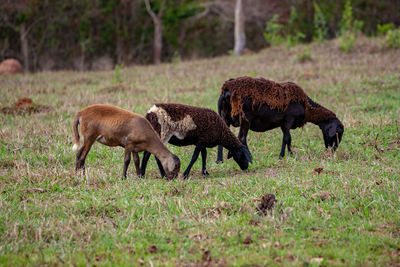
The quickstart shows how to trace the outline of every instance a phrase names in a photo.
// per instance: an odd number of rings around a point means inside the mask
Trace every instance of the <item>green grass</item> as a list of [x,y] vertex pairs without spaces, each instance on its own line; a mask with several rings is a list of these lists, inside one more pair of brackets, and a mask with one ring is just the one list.
[[[35,103],[53,106],[54,111],[25,115],[0,115],[0,265],[118,265],[198,265],[202,264],[229,265],[359,265],[395,265],[400,263],[400,143],[399,139],[400,89],[400,50],[383,50],[377,40],[361,40],[350,55],[341,53],[336,41],[292,47],[274,47],[255,54],[238,57],[228,57],[152,66],[135,66],[119,70],[120,84],[113,84],[114,72],[48,72],[15,76],[0,76],[1,107],[10,106],[20,97],[31,97]],[[156,102],[176,102],[216,109],[220,88],[226,79],[245,75],[280,81],[291,80],[303,87],[311,98],[335,112],[345,125],[343,140],[337,152],[325,151],[320,129],[312,124],[292,131],[293,156],[278,160],[282,136],[280,129],[262,133],[249,132],[248,141],[254,161],[247,171],[241,171],[232,159],[216,165],[216,148],[208,149],[208,178],[201,177],[201,160],[194,165],[189,180],[178,179],[171,181],[161,180],[153,156],[149,162],[146,179],[135,178],[133,163],[128,170],[128,180],[121,181],[123,150],[95,144],[86,159],[87,174],[83,177],[74,173],[75,157],[71,150],[73,137],[72,124],[74,113],[92,103],[108,103],[143,114]],[[266,216],[257,215],[256,209],[261,197],[268,193],[274,193],[278,201],[272,213]],[[181,158],[183,172],[190,160],[194,147],[168,147]],[[292,60],[305,49],[312,51],[313,60],[301,63]],[[330,194],[323,202],[318,195],[323,191]],[[44,193],[32,192],[32,188],[46,189]],[[322,167],[324,172],[317,174],[312,170]],[[148,250],[154,244],[155,251]]]

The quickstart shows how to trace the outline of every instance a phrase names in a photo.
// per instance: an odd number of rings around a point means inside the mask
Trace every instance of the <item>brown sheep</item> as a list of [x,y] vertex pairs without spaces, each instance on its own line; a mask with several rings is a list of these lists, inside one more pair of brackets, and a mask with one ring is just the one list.
[[178,157],[171,153],[161,141],[159,137],[149,122],[143,116],[114,106],[101,104],[97,104],[86,107],[76,114],[73,127],[75,140],[73,150],[79,149],[79,138],[78,125],[81,124],[81,132],[84,138],[84,143],[77,153],[76,158],[76,170],[80,169],[84,169],[85,159],[92,145],[96,141],[111,147],[118,146],[125,148],[125,153],[123,173],[123,178],[126,178],[127,169],[130,162],[132,153],[136,169],[136,175],[140,175],[139,163],[140,161],[138,153],[144,151],[148,151],[157,156],[160,160],[167,173],[167,179],[172,179],[177,176],[180,168],[180,161]]

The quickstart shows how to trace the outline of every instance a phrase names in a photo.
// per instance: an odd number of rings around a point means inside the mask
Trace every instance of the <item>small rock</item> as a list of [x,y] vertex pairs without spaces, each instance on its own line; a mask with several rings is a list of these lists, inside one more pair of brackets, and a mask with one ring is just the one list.
[[16,74],[21,73],[23,72],[23,68],[21,64],[20,64],[18,60],[10,58],[5,60],[0,63],[0,74]]
[[210,250],[206,250],[203,254],[202,259],[203,261],[207,262],[211,261],[211,252]]
[[24,98],[19,98],[15,104],[14,103],[14,108],[28,108],[32,106],[33,106],[33,102],[31,98],[23,97]]
[[312,258],[310,261],[310,263],[315,264],[320,264],[323,260],[325,258]]
[[152,244],[148,249],[149,252],[152,253],[153,253],[157,252],[157,248],[155,244]]
[[47,191],[46,189],[40,188],[28,188],[30,189],[26,189],[26,193],[35,193],[35,192],[39,193],[43,193]]
[[244,246],[246,247],[250,245],[252,242],[253,244],[253,241],[250,235],[248,235],[243,242]]
[[313,171],[313,174],[317,174],[318,175],[322,173],[323,173],[323,168],[321,167],[317,167],[319,168],[315,168]]

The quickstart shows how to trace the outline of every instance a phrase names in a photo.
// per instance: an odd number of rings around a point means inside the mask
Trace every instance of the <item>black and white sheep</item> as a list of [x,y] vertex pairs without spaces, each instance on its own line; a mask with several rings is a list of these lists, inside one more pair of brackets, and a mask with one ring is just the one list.
[[[201,152],[202,158],[202,171],[203,175],[208,175],[206,168],[206,159],[207,153],[206,148],[220,145],[229,150],[232,156],[242,170],[248,169],[248,162],[252,163],[251,153],[249,151],[230,130],[220,116],[215,112],[209,109],[179,104],[169,104],[165,103],[155,105],[147,112],[146,117],[160,137],[163,142],[179,146],[195,145],[195,149],[191,160],[183,175],[187,178],[192,167]],[[144,176],[147,162],[151,154],[148,152],[144,152],[141,168],[141,175]],[[161,175],[164,172],[161,165],[159,164]]]
[[[299,86],[292,82],[278,83],[260,78],[240,77],[235,79],[230,79],[223,84],[218,102],[218,112],[227,124],[236,127],[240,126],[239,139],[243,144],[247,146],[246,138],[249,129],[258,132],[264,132],[275,128],[280,127],[283,133],[283,138],[281,150],[279,157],[284,157],[286,145],[291,154],[291,140],[290,129],[301,127],[308,122],[318,125],[322,131],[326,148],[330,147],[337,148],[342,138],[344,131],[343,125],[333,112],[318,104],[311,100]],[[222,147],[219,147],[217,162],[223,162]]]

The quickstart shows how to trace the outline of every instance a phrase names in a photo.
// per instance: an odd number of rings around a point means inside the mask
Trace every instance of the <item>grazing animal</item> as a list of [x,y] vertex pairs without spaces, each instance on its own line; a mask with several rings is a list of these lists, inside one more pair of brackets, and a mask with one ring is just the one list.
[[[261,78],[240,77],[235,79],[230,79],[223,84],[218,102],[218,111],[220,115],[229,126],[240,127],[239,134],[239,139],[243,144],[247,146],[246,138],[249,129],[258,132],[264,132],[275,128],[280,127],[283,133],[283,137],[281,151],[279,157],[284,157],[286,145],[291,154],[291,140],[290,129],[294,129],[303,126],[308,122],[318,125],[322,131],[326,149],[329,147],[337,148],[342,138],[344,130],[343,125],[333,112],[318,104],[311,100],[299,86],[294,83],[290,82],[279,83]],[[223,162],[222,147],[218,147],[218,153],[217,162]]]
[[180,162],[179,158],[168,150],[150,124],[143,116],[131,112],[114,106],[101,104],[97,104],[86,107],[76,114],[73,126],[75,141],[73,150],[79,149],[79,138],[78,125],[81,124],[81,133],[84,138],[84,143],[77,153],[76,158],[76,170],[80,169],[84,169],[85,159],[92,145],[96,141],[111,147],[118,146],[125,148],[125,154],[122,180],[126,177],[127,169],[131,159],[131,153],[133,156],[137,175],[140,175],[139,165],[140,161],[138,153],[144,151],[149,151],[158,157],[167,174],[167,179],[172,179],[176,177],[180,169]]
[[[196,107],[179,104],[156,104],[147,112],[146,117],[154,128],[156,132],[160,135],[162,142],[180,146],[195,145],[195,149],[191,160],[187,168],[184,173],[184,178],[188,177],[191,169],[198,157],[200,152],[202,156],[202,175],[208,175],[206,168],[207,147],[213,147],[217,145],[221,145],[230,151],[231,155],[242,170],[248,169],[248,162],[252,163],[252,157],[247,147],[242,144],[239,140],[230,130],[218,114],[210,109]],[[145,174],[146,165],[151,153],[145,152],[142,160],[141,171],[141,175]],[[163,171],[159,163],[161,175],[163,175]]]

